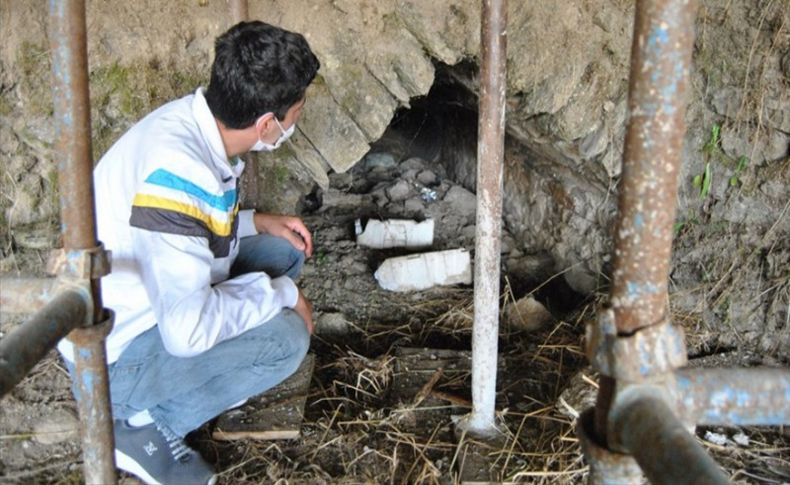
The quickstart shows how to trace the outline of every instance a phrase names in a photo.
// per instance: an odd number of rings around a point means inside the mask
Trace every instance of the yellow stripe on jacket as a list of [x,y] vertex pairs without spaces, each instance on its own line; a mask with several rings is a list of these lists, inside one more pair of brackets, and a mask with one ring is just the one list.
[[238,211],[238,204],[234,209],[229,221],[222,222],[206,214],[195,206],[167,198],[137,193],[134,198],[133,203],[134,206],[161,209],[174,211],[189,216],[202,222],[208,227],[210,231],[219,236],[227,236],[231,234],[232,218]]

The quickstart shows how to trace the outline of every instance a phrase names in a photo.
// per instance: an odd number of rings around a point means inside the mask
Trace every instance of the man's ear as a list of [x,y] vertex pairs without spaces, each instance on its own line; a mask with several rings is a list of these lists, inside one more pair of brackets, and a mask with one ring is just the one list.
[[256,129],[257,135],[262,139],[268,138],[272,132],[271,130],[275,128],[276,124],[274,121],[274,113],[267,113],[260,117],[255,125]]

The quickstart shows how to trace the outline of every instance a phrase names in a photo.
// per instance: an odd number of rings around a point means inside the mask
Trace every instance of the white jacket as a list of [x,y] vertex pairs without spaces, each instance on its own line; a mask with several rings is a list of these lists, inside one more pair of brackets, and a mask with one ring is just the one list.
[[[238,238],[255,234],[252,211],[239,211],[237,186],[244,164],[238,159],[229,162],[215,121],[200,88],[196,93],[166,104],[141,120],[119,139],[102,158],[94,171],[95,197],[99,240],[112,252],[112,273],[101,280],[103,304],[115,311],[114,327],[107,340],[107,361],[113,363],[134,338],[157,324],[165,347],[173,355],[187,357],[195,355],[267,321],[283,309],[296,305],[298,291],[292,280],[285,276],[273,279],[261,272],[228,279],[230,267],[238,252]],[[58,347],[65,358],[73,362],[73,345],[64,338]]]

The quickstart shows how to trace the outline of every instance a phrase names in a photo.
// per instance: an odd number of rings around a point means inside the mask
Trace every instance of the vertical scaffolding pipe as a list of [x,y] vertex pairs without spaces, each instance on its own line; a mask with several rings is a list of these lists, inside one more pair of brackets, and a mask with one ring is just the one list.
[[[91,150],[90,107],[88,82],[85,0],[49,0],[53,81],[54,114],[56,125],[56,153],[59,158],[58,165],[62,228],[65,250],[87,250],[98,247],[96,232],[92,172],[93,167]],[[76,380],[81,392],[78,402],[82,431],[85,478],[87,483],[115,483],[114,445],[109,397],[104,341],[106,325],[75,331]],[[99,279],[91,279],[91,290],[94,307],[94,323],[101,322],[105,317],[101,300]]]
[[615,256],[611,300],[618,332],[628,334],[663,320],[667,309],[667,284],[669,272],[676,198],[682,146],[685,133],[686,94],[694,35],[693,30],[695,14],[694,0],[641,0],[637,3],[630,75],[629,119],[624,148],[623,174],[620,186],[619,217],[615,235]]
[[[241,202],[242,207],[254,209],[258,207],[258,200],[259,196],[257,163],[251,161],[257,156],[249,154],[245,154],[242,158],[248,166],[241,175],[239,183],[240,187],[240,192],[243,198]],[[249,20],[249,9],[248,0],[230,0],[231,21],[231,25],[235,25],[240,22]]]
[[472,344],[472,386],[473,408],[467,423],[468,430],[487,435],[495,429],[495,400],[498,345],[500,270],[500,249],[504,153],[505,121],[507,0],[484,0],[482,9],[479,123],[477,161],[477,185],[476,234],[474,284],[474,318]]
[[[58,178],[61,212],[61,226],[65,250],[91,249],[97,247],[97,238],[92,177],[92,156],[90,108],[88,77],[86,28],[84,0],[50,0],[51,38],[54,114],[56,122],[55,152],[58,158]],[[98,319],[103,315],[99,279],[94,279],[91,287],[94,304],[93,316]]]
[[[665,318],[668,298],[667,285],[670,263],[672,235],[681,152],[685,129],[686,95],[694,36],[693,32],[695,9],[695,0],[638,0],[636,7],[629,86],[629,118],[625,141],[623,167],[618,209],[619,217],[615,234],[614,268],[611,300],[618,332],[622,335],[629,335],[642,328],[661,321]],[[596,411],[596,431],[605,443],[605,422],[612,395],[613,381],[604,375],[601,380]]]
[[109,403],[109,381],[106,363],[106,355],[104,340],[111,329],[111,321],[105,323],[77,329],[70,334],[69,338],[75,345],[75,384],[80,420],[80,432],[82,439],[83,465],[86,484],[115,484],[117,480],[114,455],[114,440],[111,411]]
[[90,111],[88,85],[87,51],[84,1],[70,0],[50,0],[50,11],[52,23],[53,89],[54,110],[57,123],[56,152],[59,159],[59,180],[62,230],[65,247],[69,249],[89,249],[97,246],[95,219],[87,216],[94,213],[94,198],[92,180],[92,160],[90,130]]
[[232,21],[234,25],[240,22],[248,20],[249,16],[249,11],[248,0],[230,0],[230,5]]

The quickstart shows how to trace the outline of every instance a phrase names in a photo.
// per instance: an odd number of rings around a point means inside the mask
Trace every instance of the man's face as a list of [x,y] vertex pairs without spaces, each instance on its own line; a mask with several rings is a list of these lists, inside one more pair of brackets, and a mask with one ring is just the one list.
[[280,121],[284,129],[288,129],[297,122],[301,115],[305,102],[305,98],[303,98],[292,106],[289,109],[286,113],[285,119]]
[[288,109],[283,120],[277,120],[272,113],[263,116],[256,124],[256,129],[259,138],[262,142],[271,144],[276,143],[279,138],[287,131],[296,124],[301,115],[303,107],[305,103],[305,98],[303,98]]

